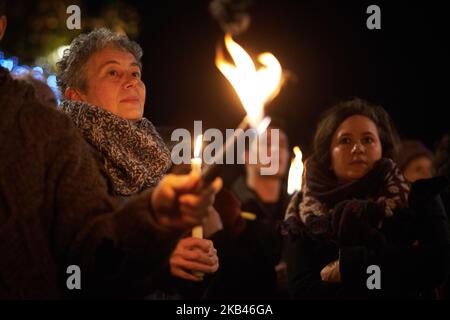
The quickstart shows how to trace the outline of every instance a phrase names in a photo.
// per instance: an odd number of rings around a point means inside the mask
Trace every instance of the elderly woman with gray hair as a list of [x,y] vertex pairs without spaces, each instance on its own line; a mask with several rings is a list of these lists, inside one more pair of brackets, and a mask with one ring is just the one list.
[[[147,188],[155,186],[171,166],[170,152],[150,121],[143,116],[146,93],[146,88],[141,79],[141,66],[142,48],[135,42],[130,40],[124,35],[116,34],[106,29],[99,29],[86,34],[82,34],[75,38],[58,63],[57,81],[64,98],[60,108],[73,120],[91,146],[93,151],[100,157],[103,168],[109,178],[111,193],[120,196],[130,196]],[[170,273],[179,278],[194,281],[202,280],[195,271],[205,273],[214,273],[218,268],[218,259],[216,250],[210,240],[189,237],[181,240],[170,258]]]
[[129,40],[126,36],[117,35],[105,29],[100,29],[87,34],[82,34],[73,40],[70,49],[66,50],[63,57],[58,63],[57,82],[65,99],[61,105],[63,111],[69,115],[82,132],[85,138],[103,158],[104,168],[110,179],[111,188],[114,194],[128,196],[155,185],[171,166],[170,153],[151,122],[143,117],[146,89],[141,79],[141,64],[142,50],[138,44]]

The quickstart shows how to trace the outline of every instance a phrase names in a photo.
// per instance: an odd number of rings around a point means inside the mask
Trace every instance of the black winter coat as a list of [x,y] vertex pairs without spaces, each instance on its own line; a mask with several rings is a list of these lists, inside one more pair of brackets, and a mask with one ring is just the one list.
[[[302,223],[298,220],[293,224],[287,222],[286,259],[288,266],[288,278],[291,297],[298,299],[324,299],[417,298],[429,298],[434,289],[446,279],[449,269],[450,240],[447,216],[439,194],[445,187],[448,182],[441,177],[425,180],[420,180],[413,184],[409,198],[409,208],[395,213],[393,218],[386,218],[381,231],[385,235],[387,243],[379,247],[351,246],[340,248],[330,242],[324,243],[312,240],[304,231]],[[321,280],[320,272],[328,263],[339,259],[342,283],[330,283]],[[374,273],[367,271],[370,265],[379,266],[381,273],[381,289],[368,289],[367,280]],[[418,245],[411,245],[417,239]]]

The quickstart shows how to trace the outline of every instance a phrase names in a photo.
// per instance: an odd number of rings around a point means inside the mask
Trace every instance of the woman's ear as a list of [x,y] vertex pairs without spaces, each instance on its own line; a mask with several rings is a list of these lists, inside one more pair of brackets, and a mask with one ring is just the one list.
[[64,97],[68,100],[72,100],[85,101],[84,97],[85,96],[78,91],[78,90],[71,87],[67,87],[64,93]]

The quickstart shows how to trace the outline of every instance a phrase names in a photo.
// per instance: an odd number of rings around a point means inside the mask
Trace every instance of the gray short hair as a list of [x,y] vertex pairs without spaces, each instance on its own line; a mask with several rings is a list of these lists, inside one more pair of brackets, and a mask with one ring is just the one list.
[[94,53],[108,47],[115,47],[131,53],[139,64],[142,56],[142,49],[139,44],[131,40],[125,35],[113,33],[110,29],[102,28],[93,31],[87,34],[81,34],[74,39],[69,48],[65,50],[62,58],[57,64],[57,84],[63,95],[66,89],[69,87],[77,88],[85,92],[87,89],[87,82],[85,76],[86,72],[85,68],[88,60]]

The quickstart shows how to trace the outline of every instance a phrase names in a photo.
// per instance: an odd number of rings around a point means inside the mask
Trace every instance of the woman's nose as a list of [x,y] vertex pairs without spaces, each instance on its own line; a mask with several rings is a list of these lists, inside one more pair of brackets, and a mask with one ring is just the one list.
[[125,83],[125,87],[128,88],[135,86],[136,86],[139,80],[135,77],[134,76],[130,76],[126,81]]
[[364,147],[360,142],[356,142],[353,146],[351,150],[352,153],[360,153],[364,151]]

